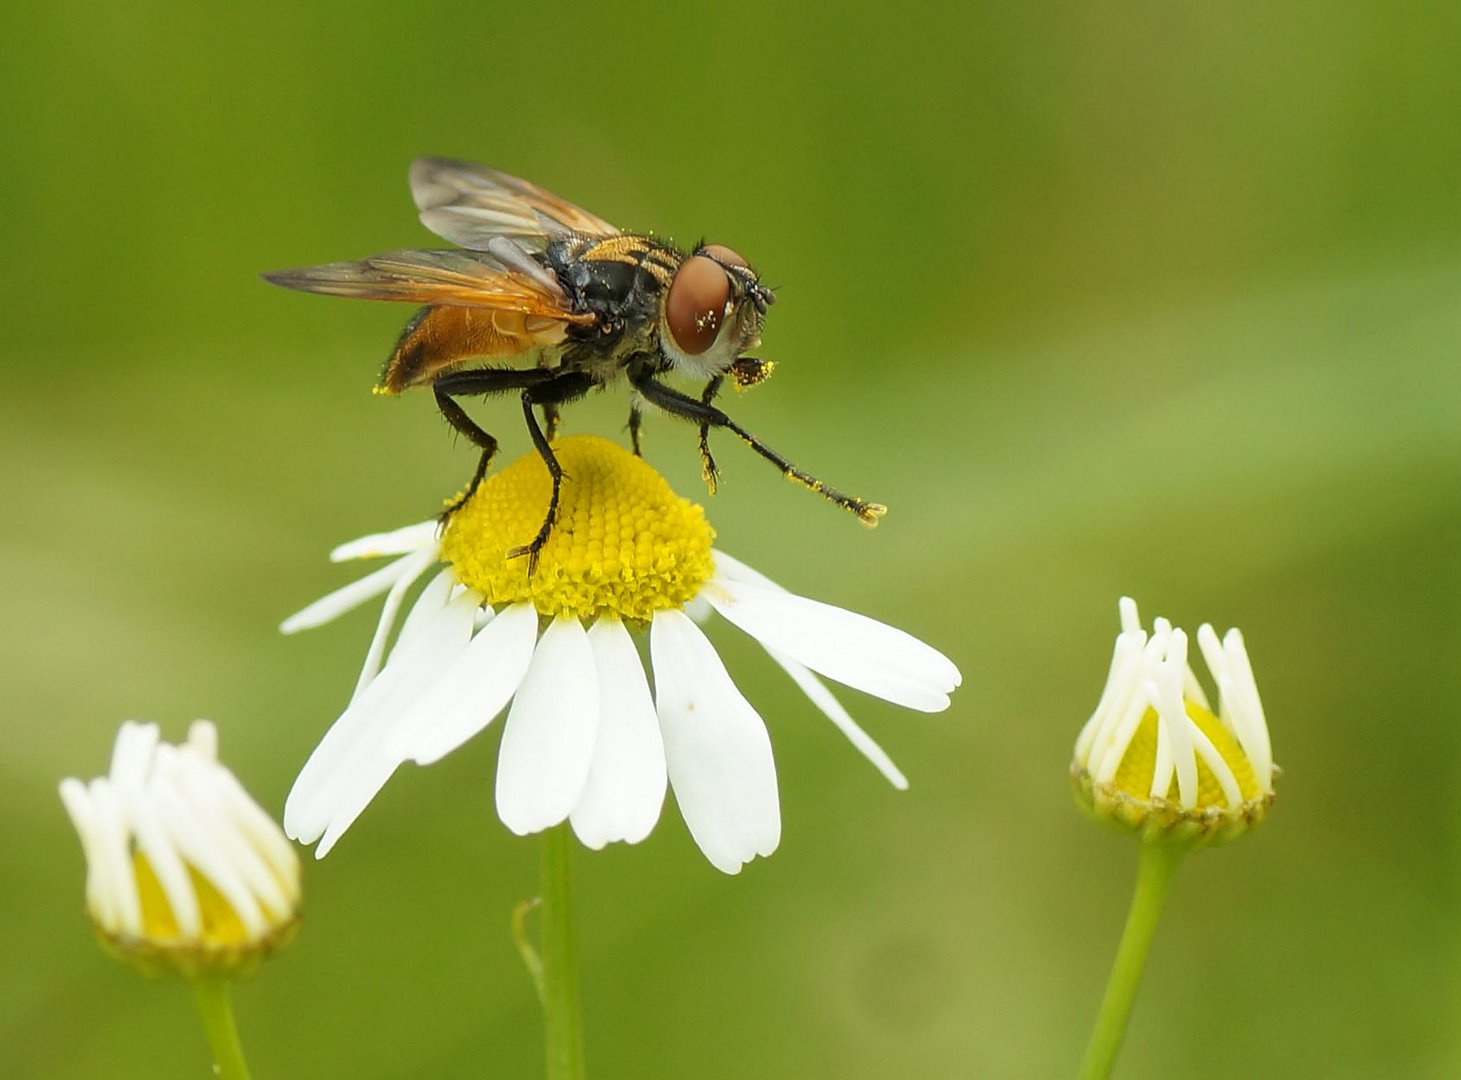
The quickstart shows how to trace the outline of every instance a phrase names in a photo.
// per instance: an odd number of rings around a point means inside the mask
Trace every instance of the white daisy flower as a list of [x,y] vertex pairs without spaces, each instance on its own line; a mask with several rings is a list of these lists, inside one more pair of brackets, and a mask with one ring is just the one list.
[[[604,439],[575,435],[554,444],[566,475],[557,522],[530,578],[525,560],[505,554],[535,532],[549,496],[549,475],[535,453],[522,458],[482,484],[470,502],[452,516],[441,538],[433,521],[347,543],[331,554],[334,561],[394,556],[394,561],[285,620],[286,634],[318,625],[385,593],[382,614],[352,700],[304,766],[285,807],[287,834],[327,854],[403,761],[429,765],[469,740],[507,708],[496,780],[496,806],[503,823],[520,836],[567,821],[589,848],[646,838],[658,820],[668,781],[695,841],[715,867],[729,873],[778,847],[781,827],[776,773],[767,728],[738,690],[697,622],[716,612],[757,639],[807,696],[897,788],[907,780],[812,672],[887,700],[929,713],[945,709],[961,675],[945,656],[901,631],[851,612],[793,595],[711,545],[713,534],[701,508],[678,497],[650,466]],[[387,656],[386,645],[412,583],[441,561],[445,563],[413,603]],[[630,629],[648,629],[653,695]]]
[[1200,626],[1195,637],[1217,689],[1219,706],[1215,715],[1189,662],[1187,634],[1158,617],[1150,634],[1142,628],[1134,600],[1123,598],[1119,605],[1122,629],[1117,637],[1108,680],[1095,711],[1077,739],[1071,771],[1081,803],[1101,818],[1152,837],[1175,838],[1200,843],[1233,838],[1264,817],[1274,797],[1275,766],[1265,717],[1241,632],[1231,628],[1221,640],[1210,624]]
[[86,910],[102,940],[112,951],[150,972],[174,971],[191,977],[204,974],[237,977],[250,971],[262,958],[288,942],[297,925],[300,896],[300,867],[295,851],[276,824],[217,759],[217,731],[209,721],[193,722],[186,744],[161,744],[156,724],[124,723],[118,735],[109,773],[88,783],[69,778],[60,784],[60,796],[82,842],[87,864]]

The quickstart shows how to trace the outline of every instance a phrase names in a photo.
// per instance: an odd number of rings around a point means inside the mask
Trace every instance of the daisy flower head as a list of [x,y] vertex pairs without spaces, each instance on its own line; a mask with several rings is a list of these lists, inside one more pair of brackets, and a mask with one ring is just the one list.
[[[553,444],[565,474],[556,523],[531,575],[525,559],[507,556],[537,529],[552,483],[541,458],[530,453],[486,480],[439,534],[433,521],[347,543],[333,553],[333,560],[394,556],[393,562],[305,608],[282,624],[286,633],[321,624],[383,593],[384,607],[352,700],[305,764],[285,806],[285,831],[325,855],[404,761],[430,765],[463,744],[507,710],[496,776],[496,808],[502,822],[521,836],[568,821],[586,847],[642,840],[654,828],[670,786],[693,837],[712,864],[729,874],[778,846],[781,828],[777,780],[768,731],[697,624],[715,612],[757,639],[811,700],[896,787],[907,781],[813,672],[896,703],[927,712],[945,709],[961,675],[946,657],[905,633],[871,619],[791,594],[711,545],[714,535],[700,507],[678,497],[648,464],[604,439],[573,435]],[[419,593],[386,653],[396,619],[415,580],[444,563]],[[655,686],[651,687],[631,631],[646,631]]]
[[1241,632],[1232,628],[1220,639],[1210,624],[1199,626],[1195,641],[1219,693],[1216,713],[1189,663],[1188,634],[1157,617],[1150,632],[1142,628],[1134,600],[1123,598],[1119,605],[1121,624],[1106,685],[1095,711],[1077,738],[1071,772],[1079,802],[1098,818],[1155,839],[1195,846],[1234,838],[1262,820],[1274,798],[1275,767],[1266,720]]
[[126,722],[119,731],[108,775],[91,780],[67,779],[60,784],[61,799],[81,839],[87,864],[86,907],[97,933],[109,950],[150,974],[239,977],[249,973],[267,955],[289,943],[297,926],[300,898],[300,867],[295,851],[276,824],[217,758],[217,731],[209,721],[194,721],[186,742],[175,747],[161,742],[157,725]]

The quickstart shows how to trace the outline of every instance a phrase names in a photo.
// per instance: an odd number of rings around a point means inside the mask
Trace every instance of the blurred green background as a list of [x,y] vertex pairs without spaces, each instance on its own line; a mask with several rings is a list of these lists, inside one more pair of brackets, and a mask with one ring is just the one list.
[[[612,1077],[1061,1077],[1074,1073],[1113,953],[1135,869],[1134,845],[1081,819],[1066,788],[1070,744],[1100,693],[1122,593],[1190,628],[1204,620],[1245,630],[1284,773],[1272,818],[1249,840],[1193,859],[1178,878],[1120,1062],[1120,1076],[1453,1076],[1459,1071],[1456,817],[1461,493],[1461,17],[1450,3],[839,5],[824,12],[759,1],[670,13],[654,5],[48,3],[0,15],[5,392],[0,395],[0,684],[7,689],[0,908],[0,1038],[8,1077],[205,1076],[205,1044],[180,986],[144,983],[100,954],[81,915],[83,862],[54,790],[60,776],[99,774],[124,716],[158,720],[173,740],[197,714],[219,722],[225,758],[271,811],[351,689],[374,612],[284,641],[278,619],[350,577],[323,558],[336,541],[425,518],[471,469],[425,395],[372,398],[372,378],[409,309],[285,294],[256,272],[424,244],[404,182],[414,154],[461,155],[528,177],[627,227],[733,244],[780,290],[763,355],[783,362],[773,382],[734,403],[743,422],[804,466],[893,508],[871,534],[722,439],[723,492],[708,506],[724,547],[794,589],[903,626],[951,654],[967,676],[950,712],[929,717],[841,694],[913,779],[894,793],[733,627],[711,631],[740,685],[769,721],[781,778],[785,834],[779,853],[728,879],[705,864],[671,806],[649,842],[578,859],[590,1075]],[[536,850],[494,820],[490,787],[499,727],[436,767],[402,770],[329,859],[307,865],[307,922],[294,948],[238,993],[240,1023],[259,1077],[535,1076],[541,1068],[535,1001],[506,934],[509,910],[535,888]],[[680,491],[700,497],[693,430],[652,419],[646,449]],[[621,389],[569,411],[567,429],[618,433],[626,400]],[[476,410],[513,456],[528,449],[514,405]]]

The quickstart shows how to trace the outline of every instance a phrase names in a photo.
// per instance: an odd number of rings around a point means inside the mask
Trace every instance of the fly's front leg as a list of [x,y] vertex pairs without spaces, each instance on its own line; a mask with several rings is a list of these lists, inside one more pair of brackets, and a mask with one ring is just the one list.
[[864,524],[875,526],[887,510],[886,506],[847,495],[827,485],[812,475],[797,467],[742,428],[716,407],[683,394],[654,380],[652,376],[631,377],[631,381],[646,400],[669,413],[709,427],[722,427],[731,431],[752,449],[779,469],[783,474],[856,515]]
[[[702,468],[702,477],[712,495],[718,491],[718,468],[709,447],[709,431],[711,424],[703,419],[699,427],[699,446]],[[710,407],[723,382],[723,376],[717,375],[709,380],[701,396],[700,401],[702,405]]]

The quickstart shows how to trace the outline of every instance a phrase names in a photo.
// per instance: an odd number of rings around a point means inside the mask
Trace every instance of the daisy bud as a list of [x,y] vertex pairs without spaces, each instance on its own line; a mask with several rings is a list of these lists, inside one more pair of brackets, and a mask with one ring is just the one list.
[[1275,768],[1264,714],[1241,634],[1232,628],[1221,640],[1208,623],[1197,629],[1196,642],[1218,691],[1216,713],[1188,662],[1189,640],[1185,632],[1158,617],[1150,634],[1141,627],[1135,602],[1125,597],[1119,602],[1122,628],[1117,637],[1108,680],[1095,711],[1077,739],[1071,771],[1079,802],[1099,819],[1142,834],[1146,838],[1194,847],[1235,838],[1264,817],[1274,797]]
[[86,904],[89,917],[107,949],[147,973],[236,978],[250,973],[262,958],[289,942],[297,925],[300,896],[298,857],[276,824],[217,759],[217,731],[209,721],[194,721],[184,745],[161,744],[157,725],[125,722],[117,737],[109,773],[88,783],[69,778],[60,784],[60,796],[80,836],[87,863]]

